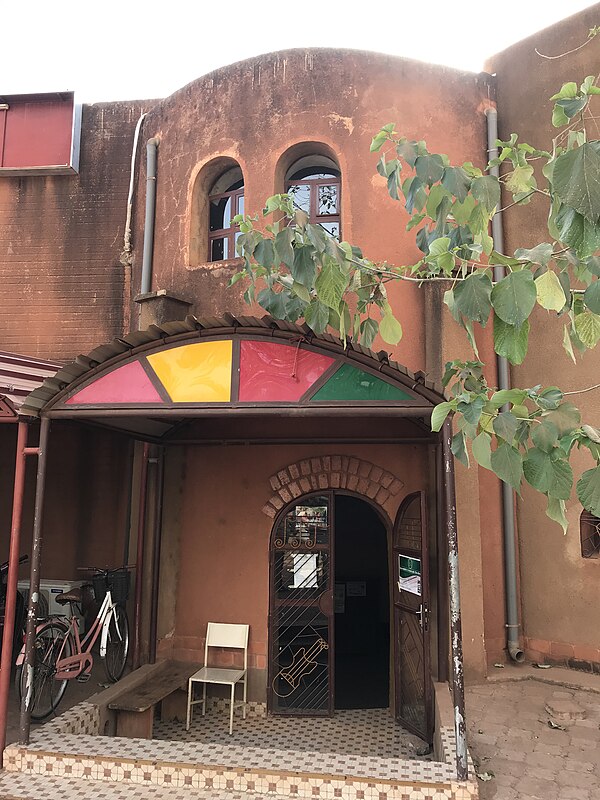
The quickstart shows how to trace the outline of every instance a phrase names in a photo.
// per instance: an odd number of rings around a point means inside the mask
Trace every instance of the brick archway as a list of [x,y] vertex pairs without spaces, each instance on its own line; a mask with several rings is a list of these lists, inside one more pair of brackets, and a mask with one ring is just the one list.
[[370,498],[382,507],[390,497],[398,494],[404,484],[392,473],[366,460],[346,455],[327,455],[300,460],[286,466],[270,477],[269,481],[274,493],[261,510],[269,517],[273,519],[282,508],[296,498],[313,491],[332,489],[347,489]]

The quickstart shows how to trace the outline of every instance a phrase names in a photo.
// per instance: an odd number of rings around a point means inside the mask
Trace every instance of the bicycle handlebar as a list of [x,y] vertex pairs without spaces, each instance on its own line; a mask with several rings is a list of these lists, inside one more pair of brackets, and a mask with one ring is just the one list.
[[[8,570],[8,566],[9,562],[7,561],[0,565],[0,573]],[[29,557],[28,555],[24,555],[19,558],[18,563],[21,564],[25,563],[28,561]]]
[[114,568],[91,566],[82,566],[75,568],[79,571],[93,572],[106,575],[124,570],[131,570],[136,568],[135,564],[130,565],[125,565],[118,567]]

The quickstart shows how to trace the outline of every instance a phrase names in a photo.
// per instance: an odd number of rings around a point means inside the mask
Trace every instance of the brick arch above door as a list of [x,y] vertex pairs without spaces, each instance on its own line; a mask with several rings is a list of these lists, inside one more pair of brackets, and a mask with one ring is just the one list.
[[313,491],[332,489],[346,489],[369,498],[382,507],[392,497],[398,494],[404,485],[394,474],[366,460],[346,455],[326,455],[310,458],[302,459],[283,467],[269,478],[273,494],[261,511],[273,519],[282,508],[296,498]]

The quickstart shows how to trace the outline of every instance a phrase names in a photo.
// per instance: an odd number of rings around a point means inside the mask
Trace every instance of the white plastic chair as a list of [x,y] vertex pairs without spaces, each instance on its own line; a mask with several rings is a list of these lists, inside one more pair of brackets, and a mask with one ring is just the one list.
[[[229,685],[231,689],[230,702],[230,717],[229,734],[233,733],[233,717],[235,707],[242,707],[244,720],[246,716],[247,688],[247,660],[249,625],[241,624],[214,623],[208,622],[205,647],[204,666],[189,678],[188,687],[187,712],[186,730],[189,730],[192,716],[192,706],[202,704],[202,713],[204,717],[206,710],[207,684]],[[244,650],[244,669],[222,668],[208,667],[208,652],[210,647],[237,649]],[[235,701],[235,687],[238,682],[243,682],[243,700]],[[203,683],[202,699],[194,699],[194,683]]]

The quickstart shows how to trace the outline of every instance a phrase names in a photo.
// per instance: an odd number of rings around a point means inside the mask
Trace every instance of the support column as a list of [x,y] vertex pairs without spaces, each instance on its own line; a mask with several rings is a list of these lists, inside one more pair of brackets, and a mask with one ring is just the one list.
[[448,567],[452,676],[452,687],[454,710],[456,745],[456,764],[458,780],[468,780],[468,774],[465,711],[461,617],[456,510],[454,459],[451,449],[452,435],[452,423],[448,417],[443,425],[442,452],[444,501],[448,548]]
[[164,483],[164,448],[156,447],[155,457],[151,461],[155,464],[154,489],[155,493],[154,526],[152,545],[152,569],[151,573],[152,585],[150,615],[149,660],[151,664],[156,662],[158,607],[160,576],[160,563],[162,528],[162,518]]
[[49,420],[46,416],[41,418],[38,454],[38,465],[36,483],[30,580],[29,603],[27,617],[27,626],[25,648],[25,657],[23,667],[26,677],[26,686],[21,705],[20,730],[20,741],[26,745],[29,741],[30,723],[33,697],[34,657],[34,646],[39,595],[42,542],[42,524],[49,428]]
[[148,468],[149,445],[145,442],[143,449],[140,477],[137,547],[135,583],[134,618],[132,666],[134,670],[140,666],[141,654],[141,615],[143,580],[144,558],[144,545],[146,522],[147,472]]
[[0,769],[3,765],[3,754],[6,743],[6,734],[11,673],[16,605],[22,514],[25,479],[26,451],[28,430],[27,423],[19,421],[17,439],[11,527],[10,538],[4,624],[2,643],[2,652],[0,664]]

